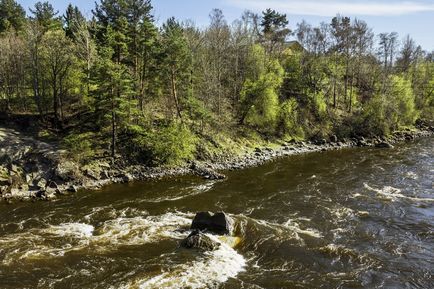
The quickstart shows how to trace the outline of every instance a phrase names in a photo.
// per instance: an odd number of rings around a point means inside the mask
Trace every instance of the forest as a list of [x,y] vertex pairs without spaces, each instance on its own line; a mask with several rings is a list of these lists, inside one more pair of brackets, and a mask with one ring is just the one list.
[[423,49],[409,36],[402,37],[393,31],[376,35],[364,20],[337,15],[329,22],[314,26],[304,21],[290,28],[287,15],[269,8],[260,14],[248,11],[229,24],[220,9],[211,10],[207,27],[199,27],[193,21],[171,18],[160,25],[155,22],[151,0],[102,0],[95,4],[91,17],[86,18],[78,8],[71,5],[63,12],[56,11],[49,2],[37,2],[28,14],[15,0],[0,0],[0,112],[2,118],[31,117],[39,138],[57,141],[76,161],[85,162],[94,157],[104,157],[151,165],[174,165],[193,159],[204,159],[258,142],[285,139],[323,139],[335,135],[340,139],[362,136],[383,136],[402,129],[411,129],[419,121],[434,121],[434,53]]

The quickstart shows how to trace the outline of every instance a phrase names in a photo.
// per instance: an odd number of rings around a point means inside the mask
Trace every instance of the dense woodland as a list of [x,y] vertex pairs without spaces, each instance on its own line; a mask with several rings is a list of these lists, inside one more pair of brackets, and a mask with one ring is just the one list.
[[70,5],[64,13],[56,11],[49,2],[38,2],[27,16],[25,10],[13,0],[0,0],[0,112],[6,116],[33,115],[43,129],[39,136],[56,138],[76,158],[83,161],[94,155],[113,157],[126,156],[132,161],[150,164],[175,164],[185,160],[227,150],[237,141],[261,139],[269,140],[326,138],[332,134],[341,138],[359,135],[383,135],[402,128],[411,128],[418,119],[430,120],[434,119],[434,54],[423,50],[408,36],[402,38],[395,32],[375,35],[365,21],[339,15],[317,27],[305,22],[289,28],[287,16],[271,9],[258,14],[247,11],[236,21],[228,23],[220,10],[210,11],[210,24],[206,27],[198,27],[191,21],[180,21],[172,17],[160,26],[155,23],[150,0],[101,0],[94,8],[91,19],[86,19],[77,7]]

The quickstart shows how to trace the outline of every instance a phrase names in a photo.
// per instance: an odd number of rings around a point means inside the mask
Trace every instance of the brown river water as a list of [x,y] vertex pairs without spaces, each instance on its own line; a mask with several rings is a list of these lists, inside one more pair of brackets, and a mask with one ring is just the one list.
[[[228,173],[228,179],[221,181],[207,181],[193,177],[182,177],[168,180],[109,186],[98,192],[80,192],[53,202],[21,203],[9,205],[0,202],[0,288],[259,288],[434,288],[434,138],[425,138],[387,150],[368,148],[306,154],[279,159],[262,166]],[[215,251],[206,253],[179,248],[179,242],[189,234],[187,230],[196,211],[227,211],[236,222],[235,235],[242,237],[242,243],[234,249],[224,245]]]

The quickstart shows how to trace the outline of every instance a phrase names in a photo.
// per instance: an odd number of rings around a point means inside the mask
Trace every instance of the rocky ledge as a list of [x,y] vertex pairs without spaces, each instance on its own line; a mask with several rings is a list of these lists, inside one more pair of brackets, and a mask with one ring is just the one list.
[[74,193],[81,189],[98,189],[107,184],[128,182],[138,180],[158,179],[183,175],[196,175],[207,179],[218,180],[226,177],[217,171],[236,170],[263,164],[271,160],[281,157],[312,152],[335,150],[351,147],[365,147],[392,148],[395,143],[413,140],[420,137],[430,136],[434,135],[434,128],[419,123],[419,130],[397,132],[387,138],[382,137],[341,139],[335,136],[310,142],[296,141],[282,142],[280,146],[272,148],[267,147],[254,149],[254,151],[238,157],[226,158],[204,162],[193,162],[182,167],[174,168],[152,168],[140,165],[130,166],[123,166],[103,159],[94,161],[88,165],[82,166],[64,157],[65,153],[56,144],[46,143],[24,135],[12,129],[0,128],[0,199],[8,201],[19,200],[51,200],[63,195]]

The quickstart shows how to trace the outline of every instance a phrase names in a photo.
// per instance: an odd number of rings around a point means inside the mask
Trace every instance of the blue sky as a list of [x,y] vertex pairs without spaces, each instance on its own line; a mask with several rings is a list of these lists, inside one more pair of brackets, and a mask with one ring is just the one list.
[[[240,16],[244,10],[248,9],[257,12],[261,11],[267,8],[272,8],[287,14],[292,28],[303,19],[313,24],[317,24],[322,21],[329,22],[332,17],[338,13],[347,16],[355,17],[365,20],[376,33],[397,31],[402,38],[409,33],[423,48],[430,51],[434,49],[434,0],[367,0],[363,1],[337,0],[153,0],[154,12],[157,21],[161,23],[169,17],[174,16],[181,20],[190,19],[200,26],[207,24],[209,12],[214,8],[222,9],[227,20],[231,22]],[[94,7],[94,0],[72,0],[68,1],[58,0],[50,0],[54,7],[63,13],[68,3],[76,4],[87,16],[91,16],[91,11]],[[37,0],[17,0],[25,8],[32,7]]]

